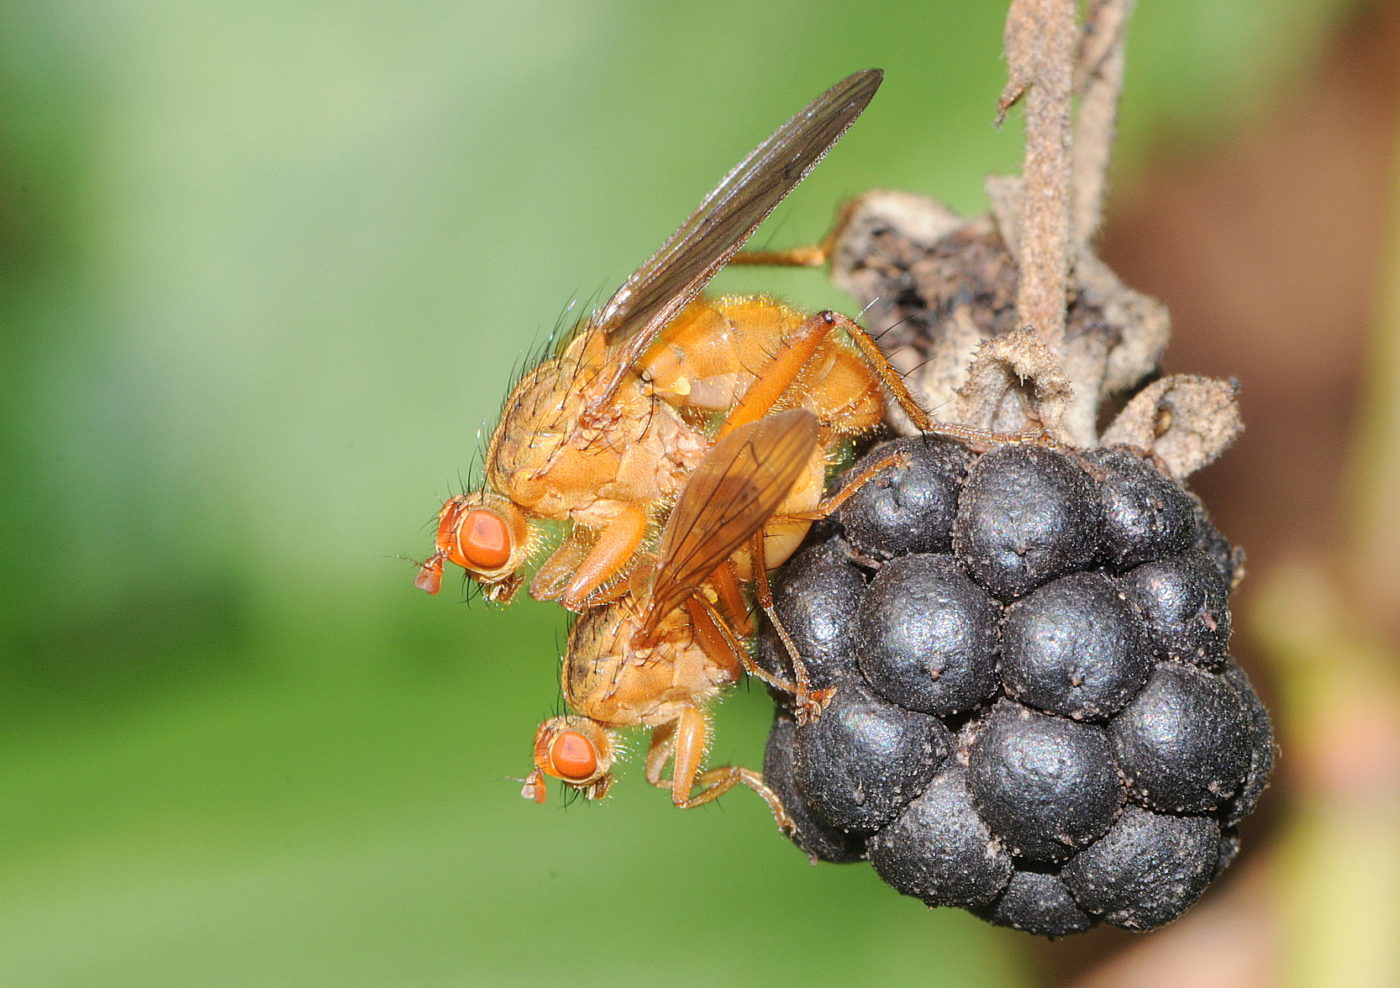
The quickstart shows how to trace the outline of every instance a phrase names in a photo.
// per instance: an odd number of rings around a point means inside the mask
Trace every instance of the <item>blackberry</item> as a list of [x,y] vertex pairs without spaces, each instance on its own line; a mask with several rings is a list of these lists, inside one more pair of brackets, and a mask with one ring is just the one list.
[[989,922],[1052,938],[1085,931],[1096,925],[1098,920],[1079,906],[1058,874],[1053,871],[1039,871],[1023,866],[1015,870],[1006,888],[996,900],[977,913]]
[[1110,727],[1117,762],[1134,800],[1149,808],[1175,813],[1213,811],[1238,790],[1250,765],[1249,713],[1237,689],[1223,678],[1186,665],[1165,663],[1157,666],[1148,682]]
[[766,745],[763,767],[765,781],[781,800],[793,821],[794,828],[790,838],[815,861],[822,860],[839,863],[858,860],[865,855],[864,839],[837,829],[816,818],[798,793],[795,780],[793,744],[796,728],[795,720],[784,712],[776,718]]
[[1141,612],[1152,634],[1154,655],[1159,658],[1176,659],[1217,670],[1223,663],[1231,629],[1227,600],[1231,585],[1217,563],[1199,549],[1191,549],[1185,553],[1146,563],[1125,574],[1123,581],[1127,597]]
[[[793,556],[773,584],[774,605],[784,615],[783,623],[805,665],[814,688],[825,688],[837,685],[855,659],[856,612],[864,595],[865,577],[838,539],[809,545]],[[783,645],[771,626],[766,624],[760,636],[759,663],[769,672],[789,679],[793,673]]]
[[947,727],[936,718],[885,701],[854,680],[846,680],[818,721],[798,726],[794,742],[797,787],[819,820],[846,833],[870,833],[879,829],[926,786],[949,751],[951,738]]
[[1100,561],[1115,571],[1120,572],[1140,564],[1182,552],[1191,545],[1196,534],[1196,505],[1185,491],[1133,452],[1120,448],[1102,448],[1087,452],[1084,458],[1099,481],[1103,524],[1099,554]]
[[886,882],[908,895],[919,897],[932,905],[954,905],[968,907],[988,904],[1005,889],[1013,873],[1012,857],[995,839],[973,806],[965,771],[955,764],[944,768],[930,781],[924,791],[909,802],[900,815],[871,839],[869,847],[870,863]]
[[1233,547],[1212,522],[1199,500],[1193,498],[1196,527],[1194,545],[1206,555],[1214,564],[1231,591],[1236,587],[1244,575],[1245,561],[1244,549]]
[[1221,676],[1234,687],[1245,706],[1249,720],[1248,735],[1249,753],[1249,765],[1239,791],[1225,807],[1225,824],[1232,828],[1252,812],[1267,785],[1273,768],[1275,753],[1274,734],[1269,714],[1244,671],[1232,660],[1227,660]]
[[[776,582],[776,607],[818,685],[836,688],[822,716],[799,727],[783,705],[771,733],[764,769],[795,821],[794,841],[815,860],[852,861],[865,856],[887,884],[928,904],[964,907],[993,923],[1053,938],[1084,931],[1102,922],[1137,931],[1159,927],[1189,907],[1239,851],[1238,824],[1256,805],[1273,767],[1274,745],[1270,719],[1249,680],[1229,655],[1229,598],[1243,559],[1211,524],[1197,500],[1131,449],[1077,451],[1008,444],[980,453],[940,437],[917,437],[875,448],[864,465],[898,448],[909,464],[889,468],[861,489],[788,565]],[[761,637],[760,661],[773,672],[791,673],[786,654],[770,628]]]
[[851,546],[867,557],[882,558],[908,553],[948,552],[952,547],[950,530],[957,507],[959,489],[974,456],[962,445],[938,436],[917,436],[892,441],[856,463],[846,476],[855,476],[891,452],[902,451],[911,458],[907,470],[888,470],[857,490],[845,503],[841,513],[845,537]]
[[1100,915],[1110,924],[1133,930],[1149,930],[1170,921],[1197,900],[1213,876],[1220,856],[1221,827],[1212,817],[1167,815],[1129,806],[1106,835],[1065,865],[1060,874],[1072,896],[1087,911]]

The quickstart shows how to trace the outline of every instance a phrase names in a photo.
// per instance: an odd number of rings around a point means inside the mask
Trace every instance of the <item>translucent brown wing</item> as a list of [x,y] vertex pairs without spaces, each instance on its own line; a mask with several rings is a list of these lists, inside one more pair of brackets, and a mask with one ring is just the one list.
[[594,403],[596,408],[609,400],[631,364],[641,356],[662,329],[681,311],[751,236],[756,228],[838,141],[871,100],[882,79],[882,71],[874,69],[854,73],[825,92],[780,127],[746,157],[717,186],[654,255],[635,272],[592,319],[590,329],[603,332],[610,343],[623,345],[604,389]]
[[692,474],[671,512],[660,541],[658,569],[644,631],[651,632],[659,621],[687,599],[716,569],[771,519],[810,461],[819,441],[817,417],[805,409],[794,409],[771,415],[739,428],[716,443]]

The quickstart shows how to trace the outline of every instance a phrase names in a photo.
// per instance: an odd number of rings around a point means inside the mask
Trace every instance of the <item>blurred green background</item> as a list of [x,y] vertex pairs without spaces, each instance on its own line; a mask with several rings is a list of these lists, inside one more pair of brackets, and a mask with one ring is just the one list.
[[[562,615],[553,607],[463,607],[455,576],[436,600],[413,590],[413,558],[428,552],[434,511],[470,470],[513,371],[570,303],[610,291],[755,142],[827,85],[859,67],[883,66],[887,82],[865,117],[756,239],[779,246],[818,238],[840,200],[873,185],[910,189],[976,212],[985,173],[1018,169],[1020,126],[991,127],[1002,76],[1000,3],[713,3],[709,4],[124,2],[0,6],[0,431],[4,468],[0,702],[0,985],[437,985],[544,982],[1038,983],[1047,964],[1121,946],[1110,932],[1054,947],[895,895],[866,868],[813,867],[775,832],[762,802],[741,792],[697,812],[678,812],[631,769],[602,806],[528,803],[517,796],[536,724],[557,710]],[[1141,5],[1132,33],[1116,182],[1130,192],[1158,147],[1205,156],[1305,77],[1355,3],[1179,0]],[[723,704],[714,758],[758,763],[770,713],[763,691],[740,689]],[[844,303],[815,272],[724,274],[721,288],[776,290],[809,307]]]

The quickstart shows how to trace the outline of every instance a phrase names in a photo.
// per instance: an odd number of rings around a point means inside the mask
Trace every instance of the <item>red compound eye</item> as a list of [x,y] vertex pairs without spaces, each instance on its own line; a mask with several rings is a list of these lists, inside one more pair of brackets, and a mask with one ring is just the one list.
[[596,773],[598,762],[597,753],[592,743],[583,735],[574,731],[564,731],[559,734],[551,746],[549,756],[549,773],[567,782],[584,782]]
[[506,521],[494,512],[486,509],[475,509],[466,513],[459,523],[457,540],[465,567],[480,572],[490,572],[501,569],[511,560],[511,534]]

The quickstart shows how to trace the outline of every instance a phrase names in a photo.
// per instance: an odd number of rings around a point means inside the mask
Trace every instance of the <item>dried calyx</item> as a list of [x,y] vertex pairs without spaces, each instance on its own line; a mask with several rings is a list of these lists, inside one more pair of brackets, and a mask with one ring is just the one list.
[[[1191,375],[1156,376],[1171,330],[1164,306],[1122,284],[1102,262],[1086,252],[1078,256],[1073,272],[1064,334],[1056,344],[1019,322],[1016,305],[1021,237],[1014,195],[992,193],[993,213],[965,221],[934,200],[905,193],[876,190],[858,199],[834,245],[833,279],[865,305],[870,324],[892,326],[880,339],[939,422],[988,432],[1013,433],[1042,430],[1064,446],[1130,445],[1151,456],[1178,481],[1216,459],[1242,431],[1236,383]],[[1099,431],[1107,407],[1118,413]],[[993,189],[1013,182],[993,177]]]
[[938,422],[995,433],[1042,432],[1064,446],[1130,445],[1140,450],[1178,481],[1217,458],[1242,431],[1235,383],[1188,375],[1160,376],[1160,362],[1170,336],[1169,316],[1162,304],[1129,288],[1093,253],[1092,238],[1099,225],[1122,70],[1124,32],[1131,5],[1127,0],[1104,0],[1090,5],[1082,31],[1074,29],[1075,4],[1066,0],[1015,0],[1007,19],[1006,48],[1010,79],[998,107],[1002,116],[1013,103],[1024,103],[1027,131],[1024,176],[991,176],[986,183],[990,212],[968,220],[926,197],[879,189],[850,204],[830,245],[833,281],[864,305],[869,325],[892,327],[881,337],[897,367],[907,374]]

